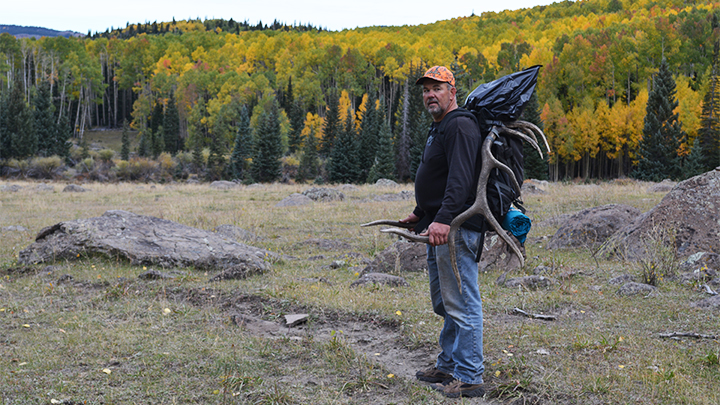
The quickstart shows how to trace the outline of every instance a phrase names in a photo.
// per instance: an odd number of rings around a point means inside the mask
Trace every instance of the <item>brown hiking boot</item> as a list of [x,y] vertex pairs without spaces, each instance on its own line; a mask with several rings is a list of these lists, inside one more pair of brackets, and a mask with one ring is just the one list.
[[481,384],[468,384],[455,379],[447,384],[435,385],[434,388],[439,391],[445,396],[450,398],[469,397],[484,397],[485,392]]
[[441,383],[453,379],[452,375],[439,370],[435,366],[416,372],[416,377],[418,380],[433,383]]

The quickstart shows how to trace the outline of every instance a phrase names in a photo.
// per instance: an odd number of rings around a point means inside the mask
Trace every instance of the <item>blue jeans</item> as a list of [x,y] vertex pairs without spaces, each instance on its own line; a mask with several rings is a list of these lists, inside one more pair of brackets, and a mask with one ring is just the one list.
[[475,261],[476,252],[481,233],[461,228],[456,235],[457,263],[462,282],[462,293],[461,295],[451,265],[448,244],[433,247],[427,244],[427,257],[431,298],[434,312],[445,319],[439,338],[441,351],[437,359],[436,368],[453,376],[464,383],[473,384],[483,384],[482,374],[484,370],[483,360],[483,326],[482,303],[478,285],[478,267]]

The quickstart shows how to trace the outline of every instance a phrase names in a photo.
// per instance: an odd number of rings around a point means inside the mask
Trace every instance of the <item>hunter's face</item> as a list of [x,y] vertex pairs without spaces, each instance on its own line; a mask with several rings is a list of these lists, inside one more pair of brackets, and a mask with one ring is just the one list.
[[433,117],[435,121],[441,121],[455,100],[456,89],[447,83],[435,81],[427,78],[423,83],[423,102],[426,109]]

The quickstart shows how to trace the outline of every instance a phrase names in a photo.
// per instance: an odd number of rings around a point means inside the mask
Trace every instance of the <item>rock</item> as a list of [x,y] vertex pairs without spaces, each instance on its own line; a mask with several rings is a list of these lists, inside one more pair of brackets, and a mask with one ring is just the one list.
[[231,189],[239,187],[239,184],[231,181],[214,181],[210,184],[210,188],[221,190],[224,190]]
[[293,327],[305,322],[308,320],[309,316],[308,314],[290,314],[283,317],[285,317],[286,325],[289,327]]
[[[720,171],[711,171],[680,182],[653,208],[640,216],[613,235],[602,250],[602,254],[608,257],[616,256],[632,260],[636,260],[651,254],[660,246],[668,246],[674,249],[679,257],[686,257],[699,252],[709,252],[720,254],[720,246],[717,242],[720,238],[720,175]],[[653,241],[657,242],[654,246]]]
[[690,256],[679,265],[680,269],[684,271],[693,271],[704,268],[716,271],[720,271],[720,255],[715,253],[707,252],[698,252]]
[[4,185],[0,186],[0,191],[7,192],[16,192],[22,189],[22,187],[18,185],[12,184],[14,185]]
[[373,196],[373,200],[378,201],[401,201],[414,199],[414,192],[404,190],[399,193],[392,193]]
[[2,231],[15,232],[15,231],[20,232],[24,232],[28,231],[28,229],[22,226],[16,225],[9,225],[11,226],[7,226],[0,228]]
[[377,273],[421,272],[427,270],[427,249],[426,244],[420,243],[412,243],[401,240],[396,242],[375,256],[374,260],[361,271],[360,274]]
[[60,260],[73,260],[80,256],[95,255],[129,260],[132,265],[151,265],[174,268],[191,266],[200,269],[231,269],[242,265],[254,272],[263,272],[271,267],[265,260],[272,257],[272,252],[228,240],[215,233],[191,227],[155,217],[138,215],[127,211],[111,210],[99,217],[62,222],[45,228],[38,233],[35,242],[20,252],[18,262],[30,264]]
[[546,194],[550,184],[546,181],[530,179],[524,181],[521,187],[521,192],[524,196],[524,194]]
[[662,182],[654,184],[648,188],[648,191],[652,192],[656,192],[660,193],[661,192],[665,193],[671,191],[673,187],[677,186],[677,182],[672,181],[668,179],[666,179],[662,181]]
[[551,239],[548,245],[549,249],[572,247],[579,247],[594,248],[603,243],[618,230],[632,221],[642,213],[636,208],[628,205],[611,204],[602,206],[585,209],[573,215],[565,221]]
[[704,309],[720,309],[720,295],[717,295],[692,303],[691,306]]
[[275,207],[279,207],[296,206],[305,205],[309,204],[313,202],[313,200],[306,196],[302,194],[297,193],[293,193],[276,204]]
[[309,198],[314,201],[326,202],[337,201],[343,201],[345,197],[343,193],[337,190],[329,188],[323,188],[313,187],[309,189],[302,192],[303,195]]
[[356,186],[351,184],[345,184],[338,186],[337,189],[344,191],[357,191],[360,189]]
[[324,250],[348,250],[352,247],[350,245],[344,242],[336,240],[331,240],[319,238],[312,238],[305,241],[301,242],[297,244],[298,247],[307,246],[312,246]]
[[361,285],[372,284],[379,284],[392,286],[396,287],[401,286],[405,287],[410,286],[404,278],[387,274],[381,273],[367,273],[362,275],[359,279],[350,284],[350,287],[353,288]]
[[173,279],[176,277],[170,274],[151,269],[138,275],[138,278],[145,280],[171,279]]
[[635,279],[635,277],[629,274],[625,274],[618,276],[607,281],[611,285],[619,285],[631,282]]
[[384,187],[395,187],[399,186],[398,183],[392,180],[381,178],[376,181],[375,186]]
[[233,225],[225,224],[226,225],[221,225],[214,228],[213,231],[226,238],[237,241],[253,241],[262,240],[258,236],[251,232],[243,229],[239,227]]
[[43,183],[39,184],[35,187],[35,189],[36,191],[47,192],[45,191],[54,192],[54,187],[50,185]]
[[546,288],[551,286],[557,283],[555,279],[542,276],[534,275],[509,279],[504,282],[505,287],[513,288],[514,287],[523,286],[529,289],[533,289]]
[[261,268],[257,266],[252,266],[247,263],[240,263],[228,267],[208,281],[213,282],[227,280],[244,279],[250,276],[264,274],[265,269]]
[[87,189],[75,184],[69,184],[61,191],[66,192],[86,192],[91,190]]
[[630,296],[640,294],[649,294],[657,290],[657,287],[650,285],[642,283],[632,282],[628,282],[623,284],[618,291],[618,294],[622,296]]
[[680,274],[679,278],[681,283],[686,284],[693,284],[697,282],[707,282],[713,279],[718,275],[715,270],[704,268],[706,269],[699,268],[699,269],[681,274]]
[[[483,249],[478,266],[479,271],[487,271],[495,269],[499,269],[503,271],[508,271],[520,268],[520,260],[514,252],[496,232],[488,231],[485,235]],[[525,258],[525,248],[521,245],[520,250]],[[509,232],[506,233],[519,244],[516,238]]]

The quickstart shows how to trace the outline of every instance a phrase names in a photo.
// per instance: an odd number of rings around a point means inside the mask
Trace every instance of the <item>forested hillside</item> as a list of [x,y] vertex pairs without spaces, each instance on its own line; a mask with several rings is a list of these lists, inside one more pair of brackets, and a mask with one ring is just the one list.
[[[677,178],[720,164],[717,121],[716,43],[720,34],[720,2],[680,0],[587,0],[462,18],[418,26],[378,27],[329,32],[310,26],[291,27],[275,22],[269,26],[214,20],[136,24],[84,38],[16,39],[6,34],[0,35],[0,157],[10,159],[51,152],[18,146],[26,143],[43,145],[42,130],[30,118],[18,124],[21,113],[9,101],[23,96],[28,110],[37,112],[36,100],[42,93],[51,98],[55,124],[68,120],[78,140],[89,127],[121,127],[126,119],[139,132],[141,146],[136,152],[141,156],[157,156],[162,152],[194,151],[196,170],[214,171],[217,177],[274,180],[280,177],[280,164],[299,166],[296,179],[360,182],[388,176],[402,181],[411,178],[426,135],[427,116],[414,81],[429,65],[449,65],[457,74],[459,95],[467,95],[476,85],[533,65],[542,65],[535,106],[525,112],[542,120],[553,150],[549,160],[549,171],[531,170],[531,177],[570,178],[610,178],[633,175],[644,156],[639,153],[645,125],[648,103],[659,79],[672,81],[674,88],[665,93],[678,116],[677,148],[668,152],[678,161]],[[665,59],[669,75],[657,75]],[[210,157],[202,159],[201,149],[210,149]]]

